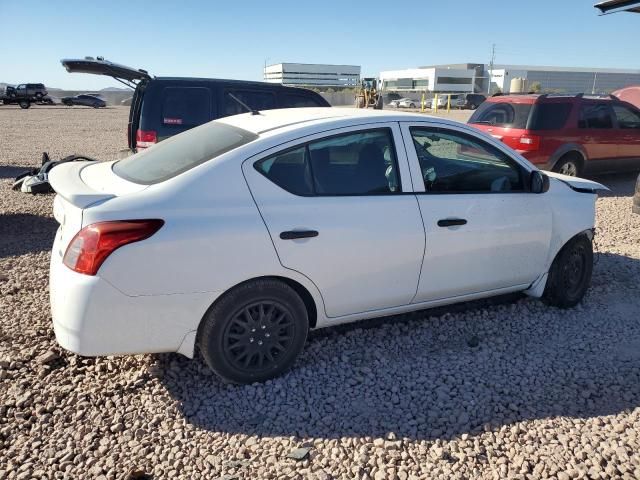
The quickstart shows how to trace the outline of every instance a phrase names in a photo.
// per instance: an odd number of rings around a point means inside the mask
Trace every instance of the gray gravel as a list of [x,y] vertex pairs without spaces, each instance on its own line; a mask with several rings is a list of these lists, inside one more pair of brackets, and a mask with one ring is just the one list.
[[564,312],[527,299],[434,311],[322,331],[313,335],[292,372],[266,384],[241,387],[222,384],[199,359],[194,362],[177,355],[84,359],[63,351],[55,344],[48,307],[47,281],[49,250],[56,227],[51,215],[52,195],[32,196],[10,191],[10,180],[21,166],[37,165],[43,149],[57,157],[75,152],[115,159],[125,144],[127,108],[94,109],[34,108],[27,111],[0,106],[0,479],[65,478],[163,478],[429,479],[508,478],[640,478],[640,216],[630,214],[633,175],[601,178],[615,187],[614,193],[597,201],[600,256],[594,270],[593,285],[581,306]]

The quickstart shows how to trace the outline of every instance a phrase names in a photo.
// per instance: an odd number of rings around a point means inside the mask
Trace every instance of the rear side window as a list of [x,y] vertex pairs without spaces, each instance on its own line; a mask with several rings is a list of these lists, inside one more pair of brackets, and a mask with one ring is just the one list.
[[386,129],[378,129],[333,136],[290,149],[258,161],[253,165],[257,170],[278,186],[293,194],[327,196],[392,194],[400,191],[398,170],[395,151],[390,130]]
[[530,128],[532,130],[553,130],[563,128],[571,111],[572,103],[541,103],[536,105],[533,116]]
[[276,108],[275,96],[273,92],[264,91],[234,90],[225,91],[224,110],[224,115],[229,116],[243,113],[247,113],[247,109],[234,99],[230,94],[238,99],[250,108],[254,110],[267,110]]
[[318,102],[314,99],[303,95],[291,94],[284,94],[282,97],[282,103],[281,108],[295,108],[312,107],[316,107],[325,106]]
[[243,129],[217,122],[210,122],[170,138],[152,147],[117,162],[113,166],[113,171],[119,176],[132,182],[147,185],[162,182],[256,139],[258,136]]
[[527,128],[527,124],[532,104],[523,104],[500,102],[483,102],[470,118],[469,123],[476,124],[483,124],[521,129]]
[[597,104],[582,104],[580,110],[580,118],[578,124],[578,128],[589,129],[609,129],[613,128],[613,120],[610,105],[602,103]]
[[621,105],[614,105],[613,109],[618,121],[619,128],[624,129],[640,129],[640,113],[625,106]]
[[306,145],[279,153],[266,159],[261,160],[255,164],[256,169],[277,185],[293,194],[308,196],[313,194],[313,188],[310,167],[307,157],[307,152]]
[[211,99],[209,89],[200,87],[166,87],[163,92],[162,115],[162,125],[180,125],[190,127],[196,126],[208,122],[211,118]]

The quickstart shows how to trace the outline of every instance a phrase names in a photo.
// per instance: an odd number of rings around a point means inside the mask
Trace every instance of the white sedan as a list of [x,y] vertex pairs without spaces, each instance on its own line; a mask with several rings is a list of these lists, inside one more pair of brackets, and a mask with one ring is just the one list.
[[210,367],[223,378],[240,383],[263,381],[287,371],[303,348],[309,329],[520,291],[558,307],[572,307],[581,300],[590,283],[596,190],[605,187],[589,180],[542,172],[499,141],[464,124],[416,114],[323,108],[274,110],[225,118],[202,125],[120,161],[99,163],[72,162],[53,168],[48,179],[57,193],[53,213],[60,224],[51,255],[50,292],[54,330],[60,346],[82,355],[97,355],[178,352],[192,358],[197,347]]

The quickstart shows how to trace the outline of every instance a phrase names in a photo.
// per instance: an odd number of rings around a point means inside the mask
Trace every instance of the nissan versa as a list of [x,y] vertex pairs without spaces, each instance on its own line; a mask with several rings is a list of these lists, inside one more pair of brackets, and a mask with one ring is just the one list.
[[60,224],[51,256],[50,289],[55,334],[61,346],[82,355],[97,355],[178,352],[192,358],[197,347],[212,370],[228,381],[243,383],[267,380],[289,369],[302,349],[309,329],[519,291],[563,309],[578,304],[591,282],[596,191],[605,187],[590,180],[542,172],[503,143],[467,125],[422,115],[346,109],[300,108],[242,114],[209,122],[117,162],[69,162],[50,171],[50,182],[57,193],[53,213]]

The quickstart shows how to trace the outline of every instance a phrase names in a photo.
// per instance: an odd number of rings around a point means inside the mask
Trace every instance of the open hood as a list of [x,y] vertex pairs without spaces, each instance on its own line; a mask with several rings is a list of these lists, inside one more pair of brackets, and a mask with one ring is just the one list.
[[69,73],[85,73],[109,76],[130,86],[142,80],[150,79],[151,77],[147,71],[142,69],[138,69],[114,63],[99,57],[95,59],[92,57],[86,57],[83,59],[62,59],[61,63]]
[[585,192],[597,193],[598,190],[602,190],[607,191],[611,189],[597,182],[578,177],[569,176],[554,172],[545,171],[544,173],[550,177],[558,180],[566,184],[576,191]]

